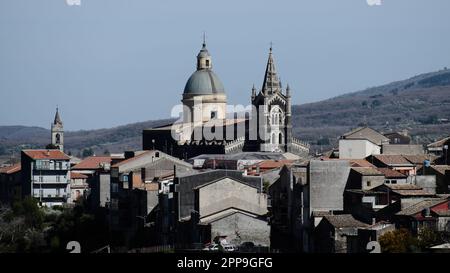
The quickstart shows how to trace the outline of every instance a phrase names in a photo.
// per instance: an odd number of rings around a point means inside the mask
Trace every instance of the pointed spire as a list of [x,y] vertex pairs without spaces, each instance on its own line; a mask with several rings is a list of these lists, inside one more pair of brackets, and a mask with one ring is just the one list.
[[290,97],[290,88],[289,84],[287,84],[286,91],[286,96],[289,97]]
[[59,114],[59,109],[57,105],[56,110],[56,112],[54,120],[54,123],[55,125],[58,124],[62,125],[62,121]]
[[207,47],[206,46],[206,33],[204,30],[203,35],[203,48]]
[[272,54],[272,44],[271,44],[265,75],[262,89],[264,94],[274,93],[275,92],[280,91],[280,84],[279,80],[277,76],[276,70]]
[[252,98],[253,100],[256,96],[256,89],[254,84],[253,83],[252,92]]

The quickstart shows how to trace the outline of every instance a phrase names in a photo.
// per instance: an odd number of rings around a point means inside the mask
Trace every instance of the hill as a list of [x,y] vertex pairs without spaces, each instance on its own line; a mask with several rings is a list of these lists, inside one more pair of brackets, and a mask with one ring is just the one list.
[[[407,129],[416,143],[427,143],[450,134],[450,70],[445,69],[440,71],[419,75],[406,80],[395,82],[381,86],[346,94],[319,102],[293,106],[293,120],[295,136],[312,144],[312,151],[324,151],[336,145],[338,137],[347,131],[362,125],[367,125],[384,132],[395,131]],[[140,149],[142,141],[141,133],[144,128],[149,128],[169,123],[171,119],[135,123],[107,129],[87,130],[67,132],[65,136],[66,151],[76,155],[80,156],[83,149],[90,148],[97,154],[130,150]],[[38,127],[14,126],[0,126],[0,155],[18,154],[21,149],[44,147],[49,142],[50,130]]]

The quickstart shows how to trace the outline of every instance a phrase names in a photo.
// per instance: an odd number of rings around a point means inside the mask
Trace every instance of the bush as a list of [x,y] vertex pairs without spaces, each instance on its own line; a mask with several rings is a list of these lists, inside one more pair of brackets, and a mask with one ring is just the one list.
[[412,252],[415,247],[417,243],[411,235],[408,230],[404,229],[401,229],[389,232],[382,235],[379,240],[381,246],[382,252],[387,253],[403,253]]

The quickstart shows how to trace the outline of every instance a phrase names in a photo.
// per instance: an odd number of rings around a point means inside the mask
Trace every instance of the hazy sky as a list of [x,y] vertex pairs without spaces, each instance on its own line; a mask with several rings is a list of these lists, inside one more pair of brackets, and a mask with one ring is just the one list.
[[207,46],[213,57],[213,68],[224,83],[229,103],[247,105],[250,99],[252,83],[261,88],[269,45],[273,40],[274,56],[279,74],[284,85],[290,84],[295,105],[327,98],[450,66],[450,0],[384,0],[382,6],[369,6],[365,0],[244,0],[167,0],[161,1],[139,0],[80,0],[82,5],[68,5],[65,0],[0,0],[0,125],[32,125],[49,127],[56,105],[60,106],[62,118],[68,130],[103,128],[134,122],[169,117],[172,105],[179,103],[185,83],[195,69],[196,55],[201,47],[203,30],[207,32]]

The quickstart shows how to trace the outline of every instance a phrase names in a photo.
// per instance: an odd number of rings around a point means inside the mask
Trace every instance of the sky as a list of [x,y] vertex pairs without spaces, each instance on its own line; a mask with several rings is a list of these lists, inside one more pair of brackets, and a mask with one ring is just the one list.
[[[206,32],[208,50],[212,56],[213,69],[224,84],[229,104],[249,105],[252,85],[261,87],[271,41],[278,74],[284,86],[290,85],[294,104],[308,103],[437,70],[450,66],[450,0],[383,0],[380,5],[368,5],[368,0],[230,0],[225,1],[203,0],[0,0],[0,125],[23,125],[49,128],[58,105],[66,130],[105,128],[136,122],[170,117],[172,107],[180,102],[185,83],[195,69],[197,54],[201,47],[203,32]],[[380,0],[369,0],[374,3]]]

